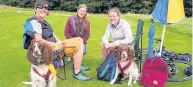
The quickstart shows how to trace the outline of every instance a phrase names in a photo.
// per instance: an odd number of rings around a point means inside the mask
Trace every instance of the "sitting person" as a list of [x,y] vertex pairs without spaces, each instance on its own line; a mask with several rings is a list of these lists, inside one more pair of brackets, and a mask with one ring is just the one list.
[[[48,6],[47,2],[44,0],[36,0],[35,5],[34,3],[34,7],[35,15],[31,17],[30,17],[28,21],[30,22],[33,28],[34,34],[34,38],[36,41],[40,41],[40,40],[45,42],[47,44],[52,47],[54,47],[58,44],[55,43],[64,43],[66,47],[69,47],[69,43],[70,43],[72,42],[70,41],[74,39],[71,39],[63,41],[63,42],[58,38],[57,37],[53,32],[53,30],[50,24],[45,20],[44,21],[44,17],[48,16],[49,15]],[[76,52],[71,53],[73,57],[74,65],[73,77],[78,79],[81,80],[89,80],[92,78],[82,73],[80,69],[83,57],[83,42],[81,38],[78,39],[79,43],[79,49],[76,50]]]
[[[61,48],[63,48],[65,49],[61,52],[70,58],[73,58],[74,62],[73,60],[73,67],[74,73],[73,73],[74,75],[73,76],[78,79],[81,79],[84,77],[80,75],[83,75],[85,74],[82,74],[82,70],[81,70],[80,66],[82,62],[83,56],[83,51],[84,47],[82,38],[78,37],[76,37],[74,38],[68,39],[63,41],[58,44],[58,42],[53,48],[53,50],[57,50]],[[84,78],[86,78],[82,80],[89,80],[92,78],[88,76],[87,79],[85,76]],[[78,71],[78,74],[75,74],[77,73]],[[78,75],[80,76],[76,76]]]
[[[84,53],[83,53],[85,56],[86,52],[86,48],[87,40],[89,39],[90,35],[90,23],[88,19],[87,18],[87,5],[83,4],[79,5],[79,6],[77,10],[77,13],[68,18],[66,25],[64,30],[65,30],[64,34],[65,34],[66,39],[68,39],[76,37],[81,37],[83,39],[84,45]],[[81,68],[82,72],[83,71],[89,70],[89,68],[85,66],[82,65]]]
[[[113,8],[108,11],[109,22],[110,22],[107,26],[106,31],[102,39],[101,51],[102,53],[103,58],[105,59],[107,55],[108,55],[111,50],[112,50],[117,46],[119,46],[119,44],[128,44],[132,43],[133,39],[133,36],[130,25],[125,20],[121,19],[120,18],[120,12],[117,8]],[[112,42],[109,41],[110,35],[112,39]],[[132,47],[133,49],[133,46]]]

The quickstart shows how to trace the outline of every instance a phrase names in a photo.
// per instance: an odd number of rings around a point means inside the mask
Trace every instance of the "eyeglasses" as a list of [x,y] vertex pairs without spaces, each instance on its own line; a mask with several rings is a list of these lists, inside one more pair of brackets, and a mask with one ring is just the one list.
[[48,6],[44,6],[38,5],[37,7],[38,9],[42,9],[45,8],[43,9],[48,10]]

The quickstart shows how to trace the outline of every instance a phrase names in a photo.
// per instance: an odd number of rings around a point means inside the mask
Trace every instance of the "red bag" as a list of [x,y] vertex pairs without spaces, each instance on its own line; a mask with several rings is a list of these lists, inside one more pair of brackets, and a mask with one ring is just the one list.
[[140,80],[140,84],[146,87],[164,87],[167,81],[168,77],[168,67],[164,60],[160,57],[156,57],[158,58],[147,58],[143,66],[142,71],[142,72]]

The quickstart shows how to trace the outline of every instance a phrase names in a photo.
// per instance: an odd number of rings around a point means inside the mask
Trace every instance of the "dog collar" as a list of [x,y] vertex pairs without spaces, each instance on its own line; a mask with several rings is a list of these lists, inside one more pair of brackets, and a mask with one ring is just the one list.
[[121,67],[120,60],[118,62],[118,67],[122,74],[123,74],[123,72],[129,68],[132,63],[132,58],[129,58],[129,62],[127,63],[128,64],[123,67]]
[[49,77],[51,73],[51,71],[49,69],[45,75],[41,75],[34,66],[32,69],[36,74],[37,74],[43,78],[44,78],[47,83],[49,81]]

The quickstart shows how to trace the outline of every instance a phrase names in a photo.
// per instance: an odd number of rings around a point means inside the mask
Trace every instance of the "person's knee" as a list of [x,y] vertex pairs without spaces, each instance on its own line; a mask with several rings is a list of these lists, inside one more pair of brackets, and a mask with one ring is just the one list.
[[105,49],[105,45],[102,43],[101,45],[101,49]]
[[77,40],[81,40],[79,41],[83,43],[83,39],[81,37],[76,37],[79,39]]
[[77,58],[81,60],[83,57],[83,56],[82,52],[78,51],[78,52],[74,54],[73,58],[76,59],[77,59]]
[[101,44],[101,50],[104,54],[104,52],[107,53],[108,53],[109,50],[110,52],[110,49],[107,49],[104,44]]

